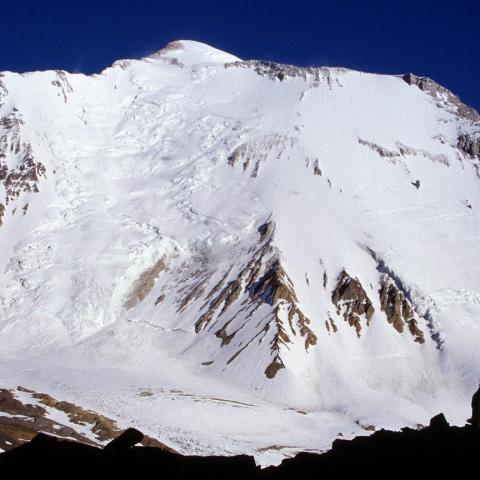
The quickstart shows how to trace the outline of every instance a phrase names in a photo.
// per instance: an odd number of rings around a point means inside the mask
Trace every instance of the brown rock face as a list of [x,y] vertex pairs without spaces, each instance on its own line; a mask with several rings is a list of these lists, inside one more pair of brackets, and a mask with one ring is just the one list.
[[417,316],[412,305],[390,277],[386,276],[382,282],[382,286],[379,292],[381,305],[381,310],[386,314],[388,322],[400,333],[404,333],[404,327],[407,326],[409,331],[418,343],[423,344],[425,341],[423,332],[418,327]]
[[220,315],[240,296],[242,289],[240,279],[237,278],[226,285],[214,299],[210,301],[207,311],[199,318],[195,324],[195,329],[196,333],[200,332],[204,328],[209,325],[217,310],[221,308]]
[[277,355],[274,359],[267,367],[265,371],[265,375],[270,379],[274,378],[279,370],[285,368],[285,366],[281,358]]
[[374,308],[371,301],[357,278],[352,278],[344,269],[338,278],[336,287],[332,293],[332,303],[336,306],[337,314],[343,313],[344,320],[348,322],[350,326],[354,326],[358,337],[360,337],[361,327],[361,318],[365,317],[367,326],[369,325],[374,312]]
[[[249,263],[245,269],[241,271],[239,278],[229,282],[209,304],[209,309],[200,317],[195,326],[197,332],[207,327],[220,309],[218,316],[224,314],[230,305],[242,295],[247,295],[250,307],[249,317],[264,303],[274,307],[271,318],[261,331],[252,340],[260,335],[264,336],[273,328],[275,332],[270,344],[270,349],[273,355],[273,361],[266,367],[265,374],[268,378],[273,378],[280,369],[285,367],[280,355],[281,346],[287,346],[292,340],[290,335],[299,334],[305,341],[305,350],[317,343],[317,337],[309,327],[310,321],[298,307],[298,300],[294,291],[292,282],[281,265],[279,260],[274,260],[261,276],[261,257]],[[231,342],[238,330],[228,332],[230,321],[226,321],[215,333],[222,341],[222,346],[227,345]],[[232,361],[248,346],[249,342],[230,358],[228,364]],[[285,323],[284,319],[285,313],[287,318]],[[268,250],[262,250],[263,254]]]
[[288,321],[291,331],[295,334],[297,327],[300,334],[305,340],[305,348],[308,352],[309,347],[315,345],[317,341],[317,337],[309,327],[310,321],[301,311],[298,307],[298,299],[295,293],[292,282],[281,265],[279,260],[275,260],[271,266],[263,276],[251,288],[250,295],[254,301],[263,301],[275,307],[274,314],[274,320],[278,328],[278,332],[275,336],[272,342],[272,351],[279,352],[280,346],[282,344],[286,345],[290,340],[283,327],[283,323],[280,318],[280,308],[286,309],[288,313]]
[[[263,321],[267,320],[247,341],[240,342],[236,351],[229,359],[227,364],[232,362],[255,340],[261,341],[268,334],[272,335],[270,342],[271,362],[265,369],[265,375],[272,379],[280,369],[285,368],[281,355],[281,348],[286,347],[292,342],[292,338],[298,334],[303,339],[306,351],[318,341],[310,326],[310,321],[300,309],[292,281],[284,269],[278,256],[274,254],[271,244],[275,228],[274,222],[267,222],[258,228],[260,246],[256,246],[250,261],[242,267],[236,277],[227,282],[231,268],[207,295],[207,302],[204,306],[205,310],[194,325],[197,333],[205,329],[214,328],[213,332],[221,340],[221,347],[231,344],[235,345],[234,339],[237,332],[248,324],[256,310],[266,304],[272,307],[271,312]],[[239,309],[231,318],[227,317],[231,305],[237,301]],[[240,314],[245,316],[240,326],[234,327],[236,317]]]
[[59,437],[72,438],[79,441],[93,445],[99,445],[99,444],[78,433],[69,426],[60,424],[48,418],[46,408],[37,405],[25,404],[19,401],[12,390],[0,389],[0,410],[4,415],[0,416],[0,449],[7,451],[20,445],[32,439],[37,433],[41,432],[52,433]]
[[132,308],[140,302],[146,297],[153,287],[155,283],[155,281],[162,271],[164,271],[166,267],[165,263],[164,258],[162,258],[156,262],[152,268],[143,272],[135,283],[133,290],[130,295],[125,304],[125,307],[128,309]]
[[326,328],[328,332],[336,333],[338,330],[338,329],[335,323],[331,317],[329,315],[328,320],[325,321]]
[[[33,391],[24,387],[19,387],[15,390],[0,389],[0,411],[7,416],[0,416],[0,448],[6,451],[30,440],[39,432],[53,434],[58,437],[73,439],[87,444],[99,446],[103,442],[116,438],[121,431],[115,421],[97,413],[82,408],[72,403],[64,401],[59,401],[47,394]],[[49,418],[51,409],[63,412],[67,415],[71,423],[70,425],[65,425]],[[145,436],[142,445],[153,446],[170,451],[174,451],[154,438]],[[18,391],[28,394],[34,401],[39,402],[42,406],[22,402],[17,397]],[[84,434],[76,432],[75,425],[79,426],[83,432],[86,427],[94,433],[98,441],[93,441]]]

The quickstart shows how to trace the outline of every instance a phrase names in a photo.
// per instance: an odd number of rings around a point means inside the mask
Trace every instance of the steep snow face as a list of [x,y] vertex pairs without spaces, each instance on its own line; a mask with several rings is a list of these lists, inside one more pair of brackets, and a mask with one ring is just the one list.
[[[268,404],[271,412],[291,409],[319,413],[297,439],[298,447],[327,447],[338,432],[351,433],[361,424],[392,427],[424,421],[441,407],[455,423],[467,419],[468,400],[480,376],[478,345],[480,341],[480,222],[480,117],[450,92],[426,78],[374,75],[337,68],[301,68],[258,61],[246,61],[197,42],[179,41],[142,60],[120,60],[100,74],[91,77],[58,71],[0,75],[0,351],[3,364],[36,389],[68,392],[75,401],[116,414],[127,385],[200,389],[204,399],[222,393]],[[259,444],[221,449],[226,437],[256,442],[258,421],[239,411],[237,424],[203,448],[184,446],[184,451],[253,451]],[[134,395],[122,402],[124,417],[147,429],[154,413]],[[274,431],[272,443],[299,425],[297,421],[267,420],[261,415],[265,431]],[[108,371],[115,380],[102,400],[86,395]],[[5,370],[5,383],[17,381]],[[182,426],[185,437],[196,435]]]

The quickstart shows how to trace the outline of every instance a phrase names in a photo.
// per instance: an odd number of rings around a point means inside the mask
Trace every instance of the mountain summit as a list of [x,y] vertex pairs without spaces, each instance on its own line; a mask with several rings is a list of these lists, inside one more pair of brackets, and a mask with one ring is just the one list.
[[340,68],[303,68],[264,61],[246,61],[197,42],[179,41],[142,60],[120,60],[96,76],[60,72],[0,73],[0,377],[5,388],[23,384],[131,423],[184,453],[254,453],[268,463],[297,449],[325,449],[338,436],[379,428],[421,424],[443,409],[451,422],[463,424],[469,413],[465,407],[480,378],[478,347],[480,340],[480,115],[451,92],[427,77],[377,75]]

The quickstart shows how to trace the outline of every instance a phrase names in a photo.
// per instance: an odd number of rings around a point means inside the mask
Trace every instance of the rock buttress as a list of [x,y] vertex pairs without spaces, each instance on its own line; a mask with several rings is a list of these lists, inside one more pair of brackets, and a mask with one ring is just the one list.
[[343,310],[344,320],[348,322],[350,326],[354,327],[359,338],[362,327],[360,318],[365,317],[367,326],[369,325],[375,310],[370,300],[361,284],[357,278],[352,278],[344,269],[337,279],[337,284],[332,294],[332,302],[335,306],[339,316]]
[[396,285],[394,281],[386,275],[382,280],[381,287],[379,291],[381,309],[386,315],[388,321],[399,333],[403,333],[406,325],[415,342],[423,344],[425,341],[423,332],[419,329],[415,311],[412,305],[401,290]]

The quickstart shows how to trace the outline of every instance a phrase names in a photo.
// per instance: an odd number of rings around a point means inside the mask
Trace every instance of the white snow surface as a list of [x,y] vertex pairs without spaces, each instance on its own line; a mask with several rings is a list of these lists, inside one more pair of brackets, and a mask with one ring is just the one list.
[[[394,429],[425,423],[442,410],[452,424],[463,424],[469,415],[470,397],[478,384],[480,331],[480,181],[477,161],[456,148],[459,134],[480,132],[479,125],[456,114],[398,76],[375,75],[332,67],[283,78],[262,74],[233,56],[197,42],[180,41],[145,59],[120,61],[94,76],[49,71],[20,74],[5,72],[0,77],[0,116],[21,115],[20,138],[46,168],[35,192],[24,192],[7,204],[0,232],[0,386],[22,385],[100,412],[126,426],[135,426],[186,454],[254,454],[261,465],[274,464],[300,450],[327,450],[336,437],[366,434],[365,425]],[[317,341],[306,350],[299,331],[289,332],[290,342],[279,347],[284,367],[270,380],[263,371],[271,360],[274,325],[265,323],[274,308],[266,302],[247,317],[248,292],[244,292],[206,328],[195,332],[195,324],[214,296],[207,297],[217,283],[234,281],[260,245],[259,226],[274,223],[271,257],[279,258]],[[407,330],[399,334],[387,321],[377,296],[383,267],[403,285],[419,315],[426,343],[418,344]],[[360,281],[376,309],[369,327],[363,324],[360,339],[331,302],[331,295],[342,269]],[[143,299],[126,308],[140,277],[163,258],[165,265]],[[233,340],[223,346],[214,325],[225,325]],[[14,169],[19,157],[10,147],[2,161]],[[335,334],[325,328],[330,315],[339,329]],[[383,157],[372,144],[395,155]],[[0,204],[6,194],[0,181]],[[184,306],[180,303],[200,284]]]

